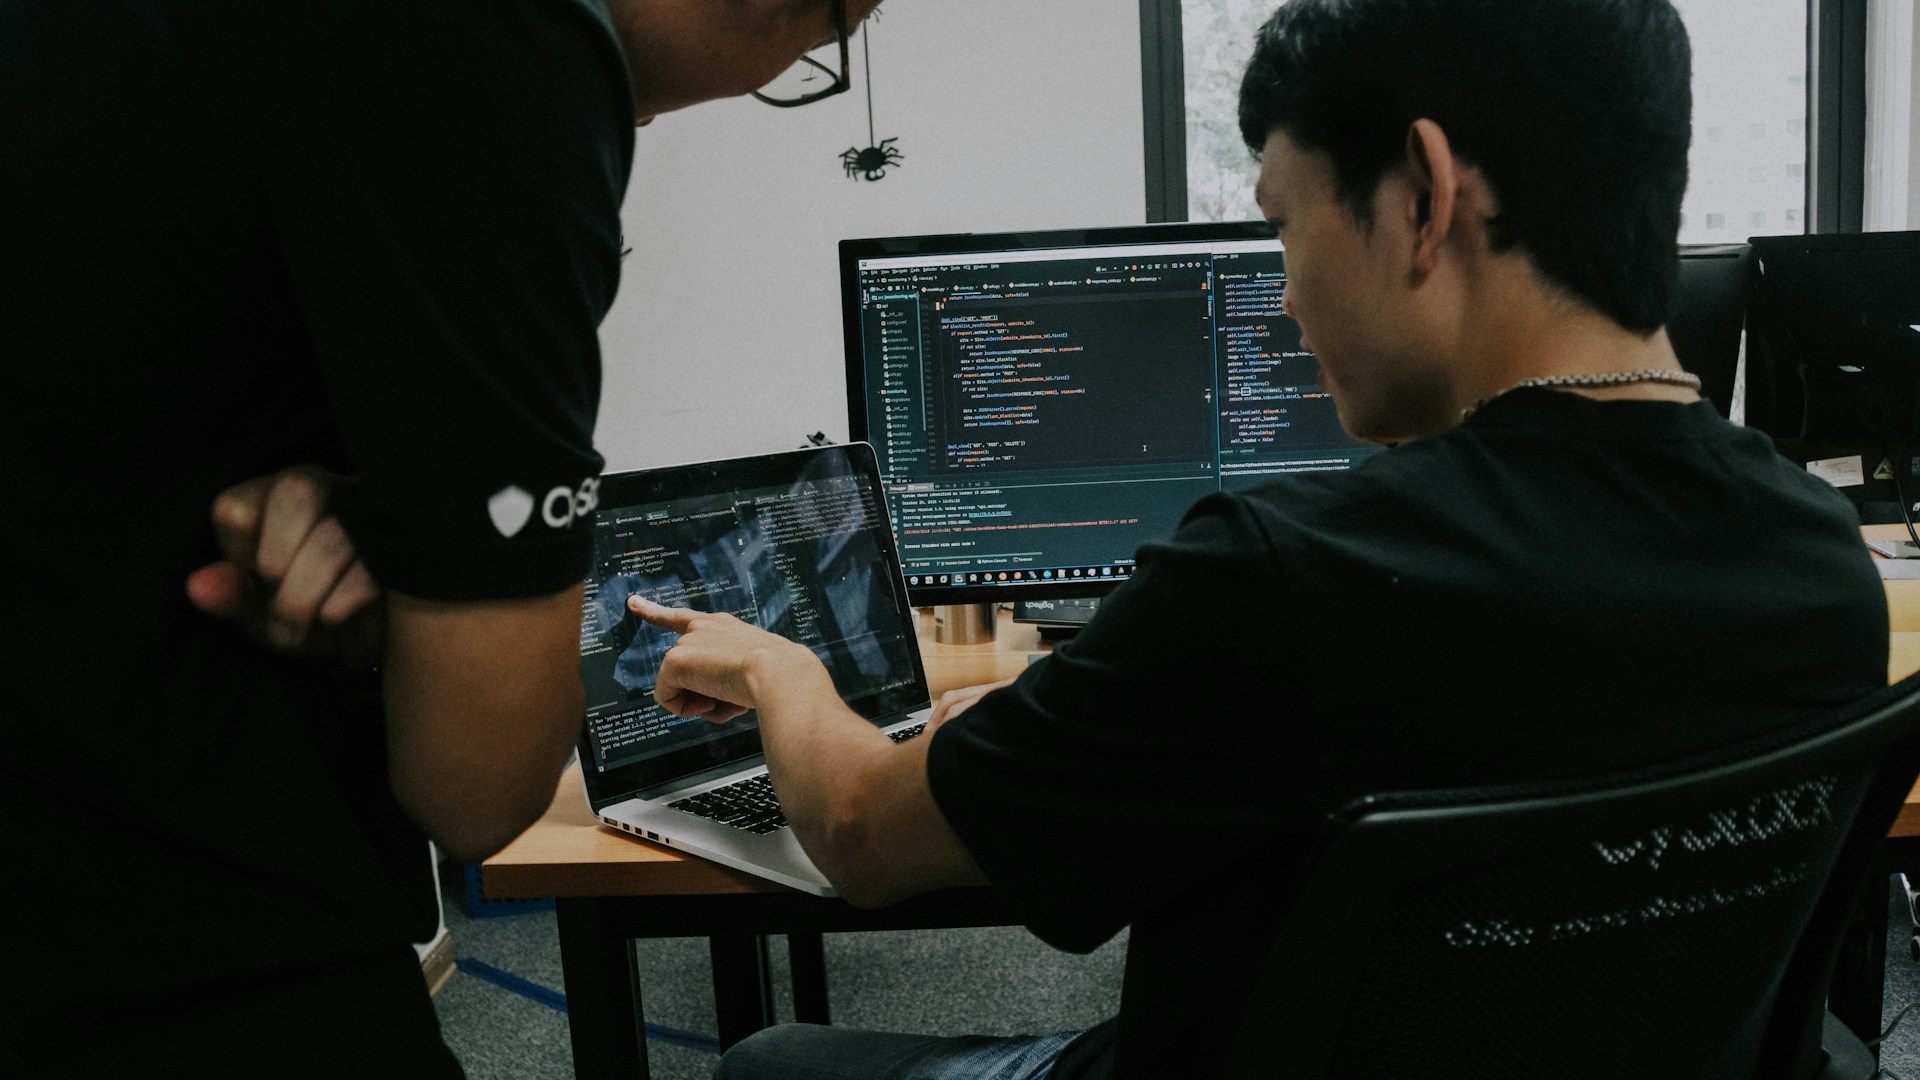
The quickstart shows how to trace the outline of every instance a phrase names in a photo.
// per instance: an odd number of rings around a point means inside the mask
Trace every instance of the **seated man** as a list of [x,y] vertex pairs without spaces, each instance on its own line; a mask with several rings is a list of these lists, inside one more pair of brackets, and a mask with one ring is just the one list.
[[[1689,42],[1669,1],[1293,0],[1264,26],[1242,88],[1241,130],[1262,162],[1257,199],[1288,248],[1288,301],[1350,433],[1394,447],[1350,472],[1296,476],[1198,503],[1174,536],[1139,551],[1139,567],[1078,637],[925,737],[897,746],[841,705],[810,651],[722,616],[635,605],[637,613],[682,635],[660,674],[659,699],[684,716],[758,708],[773,781],[802,844],[852,903],[881,906],[935,887],[988,882],[1044,942],[1081,952],[1131,926],[1120,1016],[1077,1037],[953,1041],[796,1027],[761,1032],[723,1059],[721,1077],[1204,1077],[1217,1068],[1280,898],[1305,869],[1306,845],[1328,810],[1362,793],[1588,775],[1708,749],[1832,710],[1886,683],[1885,597],[1846,502],[1700,399],[1662,330],[1670,303],[1689,138]],[[1178,874],[1140,852],[1179,851]]]

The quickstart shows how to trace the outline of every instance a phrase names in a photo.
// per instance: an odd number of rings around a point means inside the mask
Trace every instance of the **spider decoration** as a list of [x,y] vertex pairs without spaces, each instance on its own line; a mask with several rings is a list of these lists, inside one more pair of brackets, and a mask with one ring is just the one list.
[[869,126],[869,145],[865,148],[851,147],[840,156],[848,178],[876,181],[885,178],[887,168],[899,165],[903,160],[903,153],[893,146],[897,138],[876,141],[873,113],[873,99],[871,69],[870,32],[864,24],[861,33]]
[[876,181],[884,178],[886,168],[900,164],[903,160],[903,154],[892,145],[898,139],[890,138],[864,149],[850,148],[841,155],[842,163],[849,178],[863,177],[868,181]]

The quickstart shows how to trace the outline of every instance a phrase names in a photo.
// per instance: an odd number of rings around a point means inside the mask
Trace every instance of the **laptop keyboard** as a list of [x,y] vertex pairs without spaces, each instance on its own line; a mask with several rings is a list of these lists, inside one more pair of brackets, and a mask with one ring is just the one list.
[[670,808],[758,834],[770,833],[786,827],[789,823],[780,809],[768,775],[761,774],[754,777],[669,803]]
[[[669,803],[670,808],[756,834],[771,833],[787,827],[789,823],[780,808],[768,774],[763,774]],[[889,737],[897,744],[923,733],[925,727],[924,723],[890,732]]]

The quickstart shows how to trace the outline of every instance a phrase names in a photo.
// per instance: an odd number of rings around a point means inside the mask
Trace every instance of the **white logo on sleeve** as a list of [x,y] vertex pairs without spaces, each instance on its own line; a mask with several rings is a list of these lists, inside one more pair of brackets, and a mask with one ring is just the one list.
[[597,508],[599,478],[590,477],[581,481],[577,492],[564,486],[556,486],[548,491],[541,504],[543,520],[550,526],[557,529],[569,528],[574,520],[591,515]]
[[577,490],[558,484],[538,500],[526,490],[516,485],[508,485],[488,499],[488,515],[502,537],[512,538],[525,528],[537,506],[544,522],[553,529],[568,529],[575,521],[593,514],[597,508],[599,481],[597,477],[588,477],[579,483]]
[[489,517],[496,528],[503,537],[511,538],[521,531],[530,519],[534,506],[534,499],[530,493],[515,485],[509,485],[489,498],[487,506]]

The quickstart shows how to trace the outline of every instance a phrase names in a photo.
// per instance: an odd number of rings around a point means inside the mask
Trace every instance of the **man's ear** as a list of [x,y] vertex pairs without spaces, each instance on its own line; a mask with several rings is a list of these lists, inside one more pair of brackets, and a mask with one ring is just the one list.
[[1440,250],[1451,234],[1460,193],[1460,164],[1453,154],[1445,132],[1431,119],[1414,120],[1408,131],[1406,146],[1407,173],[1415,197],[1411,212],[1415,243],[1413,255],[1415,271],[1423,276],[1433,270]]

